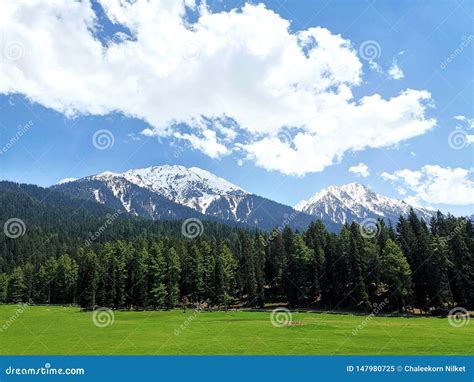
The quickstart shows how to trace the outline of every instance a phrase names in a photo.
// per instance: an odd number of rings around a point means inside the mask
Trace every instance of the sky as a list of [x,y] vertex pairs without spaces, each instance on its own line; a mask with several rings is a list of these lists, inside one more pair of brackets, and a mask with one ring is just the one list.
[[461,215],[474,214],[474,88],[474,6],[472,1],[408,1],[346,0],[334,1],[280,0],[263,2],[167,0],[125,2],[117,0],[85,1],[3,0],[0,4],[0,179],[49,186],[65,178],[78,178],[106,171],[123,172],[129,169],[168,164],[202,167],[254,193],[291,206],[332,184],[362,183],[379,193],[421,206]]

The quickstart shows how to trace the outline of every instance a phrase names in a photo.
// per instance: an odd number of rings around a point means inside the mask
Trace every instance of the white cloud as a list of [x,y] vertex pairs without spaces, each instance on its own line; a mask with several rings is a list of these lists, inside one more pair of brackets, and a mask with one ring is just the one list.
[[467,128],[469,130],[474,129],[474,118],[469,118],[463,115],[458,115],[453,118],[462,123],[457,125],[455,130],[451,132],[448,139],[449,143],[452,148],[459,149],[474,143],[474,134],[468,134],[464,128]]
[[399,67],[397,62],[395,61],[394,61],[388,70],[388,73],[391,78],[397,80],[404,78],[404,74],[401,68]]
[[398,194],[403,196],[407,194],[407,191],[402,187],[398,187],[397,190]]
[[466,124],[468,128],[473,129],[474,129],[474,118],[467,118],[466,116],[462,115],[458,115],[453,118],[455,119],[462,122]]
[[367,165],[363,163],[359,163],[359,164],[355,166],[351,166],[349,169],[349,172],[356,174],[356,176],[362,177],[365,178],[369,176],[370,174],[369,169]]
[[383,70],[381,66],[376,62],[372,60],[370,60],[369,63],[369,68],[374,71],[381,74],[383,73]]
[[202,138],[192,134],[184,134],[177,132],[175,135],[175,137],[186,140],[195,148],[200,150],[212,158],[217,158],[228,153],[228,149],[224,145],[217,142],[216,132],[211,130],[206,130],[202,132]]
[[[362,65],[350,42],[324,28],[317,27],[294,33],[289,32],[289,22],[262,5],[245,4],[241,9],[212,14],[204,5],[191,1],[165,0],[125,2],[118,0],[100,0],[108,18],[114,23],[129,29],[131,36],[121,33],[104,45],[95,36],[101,27],[89,1],[5,0],[0,3],[0,34],[3,38],[0,48],[4,55],[0,71],[0,93],[22,93],[31,100],[69,115],[82,114],[102,115],[115,111],[144,120],[151,126],[144,133],[183,139],[213,158],[228,154],[236,149],[259,166],[287,174],[301,175],[321,171],[326,167],[339,161],[348,150],[353,151],[391,146],[424,133],[435,125],[435,120],[426,117],[426,108],[432,101],[428,91],[408,89],[386,100],[376,93],[355,100],[351,90],[362,83]],[[295,133],[288,142],[277,138],[283,129],[295,129]],[[188,21],[187,12],[197,12],[197,21],[191,25]],[[207,121],[204,125],[198,122],[203,118]]]
[[460,168],[444,168],[437,165],[425,165],[419,170],[414,171],[407,169],[395,171],[394,173],[381,173],[383,179],[398,183],[404,186],[404,189],[408,189],[412,194],[404,200],[419,204],[424,203],[458,205],[470,205],[474,204],[474,182],[471,170]]

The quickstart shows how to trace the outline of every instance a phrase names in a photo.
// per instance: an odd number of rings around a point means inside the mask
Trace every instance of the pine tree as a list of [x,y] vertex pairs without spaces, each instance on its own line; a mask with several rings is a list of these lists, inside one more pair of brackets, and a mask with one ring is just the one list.
[[0,276],[0,303],[7,303],[8,291],[9,278],[8,274],[4,273],[1,273]]
[[45,264],[45,275],[46,277],[44,286],[47,291],[47,300],[48,304],[55,303],[57,302],[56,294],[57,296],[59,289],[57,286],[57,260],[53,257],[48,257]]
[[285,275],[287,264],[287,255],[284,244],[282,235],[276,230],[271,233],[271,239],[268,245],[268,254],[266,264],[266,284],[271,286],[270,294],[272,299],[278,301],[286,294],[285,287],[286,284],[285,279]]
[[166,266],[165,279],[166,292],[165,301],[165,306],[168,308],[173,308],[178,304],[180,291],[179,288],[180,273],[181,269],[178,255],[174,247],[170,247],[165,252],[165,262]]
[[24,275],[21,267],[15,267],[9,279],[8,291],[9,295],[9,301],[14,303],[25,302],[26,287],[24,281]]
[[321,296],[321,285],[323,280],[327,280],[324,274],[324,264],[326,255],[323,249],[326,247],[327,237],[328,233],[324,225],[321,221],[317,221],[310,224],[305,234],[305,242],[308,247],[313,250],[313,259],[311,279],[313,280],[312,289],[311,293],[316,298],[314,299],[319,300]]
[[[474,309],[474,241],[472,237],[474,231],[471,222],[467,221],[460,221],[452,229],[454,233],[448,243],[450,252],[451,266],[450,274],[453,275],[448,279],[452,280],[454,300],[457,305],[470,309]],[[456,228],[464,226],[464,228]]]
[[214,285],[213,290],[214,288],[213,298],[211,302],[215,305],[220,305],[225,303],[225,290],[224,271],[222,261],[220,255],[216,253],[214,263],[215,263],[214,272]]
[[57,264],[57,280],[56,284],[59,290],[58,299],[60,303],[66,303],[74,300],[75,294],[75,287],[77,282],[78,274],[78,270],[76,262],[70,258],[68,254],[64,254],[58,259]]
[[204,291],[204,295],[205,299],[211,301],[215,300],[215,292],[214,288],[215,284],[215,257],[214,253],[213,246],[209,244],[206,240],[202,239],[200,242],[199,248],[202,255],[202,275]]
[[163,253],[163,246],[161,242],[154,244],[151,249],[149,259],[148,269],[149,277],[148,285],[150,289],[149,292],[149,301],[154,308],[161,306],[164,306],[167,293],[165,282],[165,277],[166,265]]
[[224,300],[223,302],[226,308],[229,304],[233,302],[236,290],[236,281],[237,261],[227,245],[223,244],[221,247],[219,254],[220,262],[222,265],[222,274],[224,285]]
[[136,310],[146,305],[147,277],[147,264],[149,255],[145,244],[140,242],[140,246],[136,250],[134,255],[129,260],[128,268],[129,272],[128,294],[130,298],[129,302],[130,306],[134,305]]
[[401,310],[406,304],[406,300],[411,294],[411,271],[408,263],[401,250],[393,240],[387,238],[381,256],[381,271],[380,278],[384,285],[385,289],[384,294],[388,299],[393,301],[397,310]]
[[350,273],[350,277],[352,281],[352,287],[349,293],[354,308],[365,310],[371,309],[368,297],[367,288],[365,282],[364,245],[364,241],[362,237],[359,225],[357,223],[353,222],[350,227],[349,248],[350,258],[349,256]]
[[34,266],[31,262],[26,262],[22,267],[24,277],[25,289],[25,301],[31,301],[33,298],[35,286],[35,280],[37,276],[35,270]]
[[265,288],[265,262],[266,258],[265,247],[265,242],[263,236],[256,232],[254,246],[255,250],[255,257],[254,261],[255,271],[256,286],[257,300],[256,305],[263,308],[265,304],[265,294],[264,296]]
[[196,303],[201,302],[205,295],[204,272],[204,268],[203,259],[201,251],[196,244],[193,243],[190,249],[188,259],[187,257],[187,262],[183,264],[183,269],[186,269],[186,273],[187,275],[185,281],[188,286],[190,297],[191,302]]
[[95,252],[90,250],[84,253],[81,249],[79,256],[79,267],[78,290],[78,303],[85,309],[95,309],[96,305],[96,299],[99,280],[99,265],[97,256]]
[[257,305],[257,284],[255,272],[255,261],[254,244],[248,233],[241,232],[239,235],[239,265],[241,286],[243,293],[246,297],[246,305],[253,306]]
[[307,247],[301,235],[297,233],[293,237],[293,242],[290,251],[288,260],[287,275],[288,279],[287,296],[290,307],[306,305],[313,300],[312,289],[314,283],[313,274],[313,262],[314,254],[312,250]]

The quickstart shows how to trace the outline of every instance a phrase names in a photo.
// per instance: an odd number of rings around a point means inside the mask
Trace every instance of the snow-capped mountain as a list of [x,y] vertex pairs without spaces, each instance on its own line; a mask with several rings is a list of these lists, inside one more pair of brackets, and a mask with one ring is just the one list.
[[72,194],[84,198],[92,199],[100,203],[109,205],[114,208],[121,209],[131,214],[154,219],[180,219],[199,216],[202,218],[209,217],[226,221],[237,222],[265,229],[270,229],[287,223],[294,228],[304,228],[314,219],[309,215],[296,211],[292,208],[250,193],[235,185],[205,170],[195,167],[188,168],[181,166],[164,165],[140,169],[134,169],[121,173],[106,172],[96,175],[55,185],[54,189]]
[[396,223],[400,215],[406,216],[412,207],[418,216],[428,222],[435,212],[429,210],[412,206],[401,200],[393,199],[376,193],[372,191],[367,187],[358,183],[351,183],[340,186],[330,186],[320,191],[308,200],[303,200],[294,206],[295,209],[320,219],[328,225],[340,225],[354,221],[360,221],[367,218],[381,218],[388,222]]
[[[148,218],[165,220],[184,219],[191,217],[240,223],[265,229],[283,226],[287,224],[293,228],[304,229],[314,220],[320,219],[330,230],[337,231],[343,224],[370,218],[382,218],[395,224],[401,214],[406,216],[412,207],[404,201],[389,198],[375,193],[361,184],[353,183],[341,186],[331,186],[319,192],[307,201],[302,201],[293,208],[253,194],[205,170],[195,167],[188,168],[181,166],[163,165],[140,169],[134,169],[121,173],[106,172],[76,180],[70,179],[54,186],[54,189],[98,202],[134,215]],[[413,207],[418,216],[428,221],[434,213],[425,209]]]
[[237,218],[236,208],[244,197],[250,194],[237,186],[205,170],[195,167],[187,168],[183,166],[175,166],[165,165],[141,169],[130,170],[121,175],[129,181],[137,185],[151,190],[179,204],[187,206],[205,214],[216,214],[213,208],[216,204],[224,202],[228,205],[230,212],[229,218]]
[[93,200],[114,209],[134,215],[149,218],[156,220],[168,220],[185,219],[190,217],[203,218],[203,215],[191,208],[176,203],[161,195],[139,186],[127,180],[121,174],[105,173],[98,175],[58,184],[51,188],[83,199]]
[[63,184],[77,180],[77,178],[64,178],[57,182],[58,185]]

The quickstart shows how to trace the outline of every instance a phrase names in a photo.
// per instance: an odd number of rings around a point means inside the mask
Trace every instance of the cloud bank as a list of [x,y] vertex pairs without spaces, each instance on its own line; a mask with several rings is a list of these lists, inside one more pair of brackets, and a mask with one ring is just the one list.
[[33,101],[68,115],[83,114],[104,115],[111,112],[120,112],[146,121],[151,126],[143,132],[148,135],[174,137],[214,158],[232,153],[268,170],[294,175],[318,172],[339,161],[347,151],[386,147],[425,133],[435,125],[435,120],[425,116],[432,97],[428,91],[408,89],[386,99],[374,93],[355,100],[352,89],[362,83],[362,63],[350,41],[323,28],[316,27],[297,32],[290,31],[290,22],[262,5],[247,5],[227,12],[213,13],[203,4],[188,0],[125,1],[117,0],[98,0],[109,21],[129,33],[118,32],[105,42],[98,37],[103,29],[90,1],[7,0],[0,2],[0,26],[2,61],[0,68],[0,93],[21,93]]
[[471,171],[461,168],[444,168],[437,165],[425,165],[419,170],[413,170],[405,169],[396,171],[392,173],[385,172],[381,174],[382,178],[402,185],[413,194],[404,199],[408,202],[417,205],[424,203],[461,205],[474,205],[474,182]]

